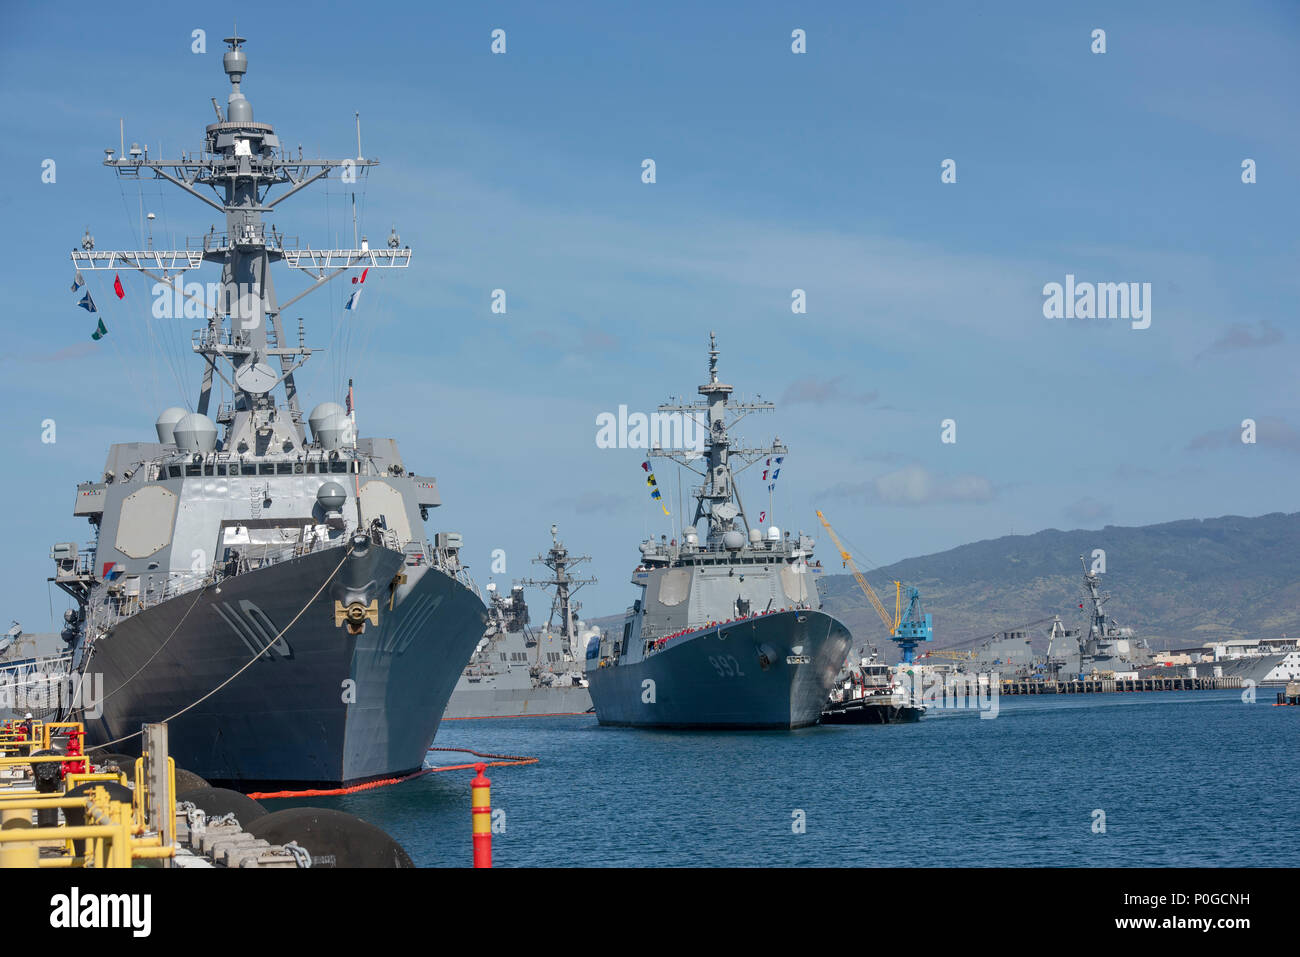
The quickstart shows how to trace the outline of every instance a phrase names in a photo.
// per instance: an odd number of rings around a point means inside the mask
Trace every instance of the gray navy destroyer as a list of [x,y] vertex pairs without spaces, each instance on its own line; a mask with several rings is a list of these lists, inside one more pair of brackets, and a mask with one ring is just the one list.
[[[590,647],[587,667],[591,695],[600,724],[665,728],[788,729],[816,724],[851,643],[845,624],[821,610],[815,579],[821,567],[810,562],[813,540],[801,533],[794,541],[774,526],[764,531],[749,524],[735,480],[736,474],[765,457],[786,452],[778,438],[771,447],[755,448],[734,440],[730,430],[744,414],[773,409],[771,402],[731,402],[733,387],[718,381],[716,339],[710,335],[709,381],[697,389],[703,401],[659,407],[660,411],[696,417],[705,427],[704,453],[655,447],[650,454],[670,459],[702,476],[704,482],[692,490],[696,511],[680,542],[646,540],[632,580],[639,593],[626,617],[621,636]],[[704,521],[703,541],[696,528]]]
[[[583,670],[586,644],[600,634],[599,629],[585,625],[577,616],[581,606],[572,596],[583,586],[596,580],[573,577],[571,570],[591,558],[571,555],[558,536],[558,526],[551,525],[552,543],[547,553],[533,560],[549,569],[550,577],[540,580],[529,579],[513,586],[508,597],[498,594],[494,583],[489,583],[489,621],[487,631],[457,683],[443,719],[552,715],[586,713],[593,708]],[[527,585],[554,589],[550,617],[542,627],[531,625],[523,588]]]
[[[335,172],[350,183],[375,160],[357,159],[304,159],[283,146],[272,125],[257,121],[240,85],[248,66],[242,37],[232,36],[222,60],[231,88],[225,112],[213,98],[216,121],[206,127],[203,149],[170,161],[152,160],[136,145],[103,161],[124,180],[154,176],[219,209],[226,225],[175,251],[99,251],[88,234],[71,258],[79,271],[134,269],[185,294],[177,276],[208,263],[221,267],[218,306],[198,302],[205,325],[193,335],[192,349],[206,364],[195,409],[168,408],[156,421],[157,440],[112,445],[101,478],[77,487],[74,515],[90,519],[96,538],[88,550],[66,542],[54,546],[55,582],[78,602],[70,612],[78,675],[103,674],[102,714],[84,713],[90,744],[138,754],[141,723],[169,720],[171,753],[179,765],[215,782],[241,787],[349,785],[421,769],[449,696],[486,625],[486,609],[460,561],[461,536],[442,532],[429,544],[423,522],[440,501],[435,479],[408,471],[392,438],[358,438],[350,383],[346,403],[322,402],[304,419],[293,375],[310,356],[300,320],[295,343],[286,334],[282,315],[289,306],[343,274],[408,266],[412,251],[393,233],[384,248],[319,249],[300,247],[262,217],[307,186]],[[273,263],[303,272],[306,290],[280,303],[271,274]],[[216,376],[229,388],[229,399],[211,407]]]

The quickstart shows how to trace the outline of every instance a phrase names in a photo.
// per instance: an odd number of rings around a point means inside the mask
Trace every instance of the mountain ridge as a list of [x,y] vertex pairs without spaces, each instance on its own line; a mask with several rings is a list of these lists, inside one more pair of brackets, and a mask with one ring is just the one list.
[[[1083,595],[1081,554],[1092,564],[1094,548],[1106,552],[1102,590],[1112,595],[1106,610],[1156,647],[1200,644],[1215,639],[1267,637],[1300,630],[1300,513],[1275,513],[1254,517],[1232,515],[1137,526],[1107,525],[1100,529],[1050,529],[969,543],[938,553],[907,559],[863,573],[887,605],[895,579],[920,589],[923,605],[934,617],[935,648],[968,643],[980,636],[1016,628],[1058,613],[1068,627],[1078,627],[1086,612],[1078,607]],[[824,605],[847,623],[859,639],[889,645],[885,628],[849,574],[825,574],[821,587]],[[1045,628],[1030,629],[1038,649],[1046,647]]]

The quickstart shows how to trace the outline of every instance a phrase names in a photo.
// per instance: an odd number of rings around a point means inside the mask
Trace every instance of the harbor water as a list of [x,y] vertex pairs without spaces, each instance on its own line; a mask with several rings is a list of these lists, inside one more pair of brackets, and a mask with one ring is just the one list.
[[[1284,866],[1293,862],[1288,835],[1300,811],[1297,711],[1270,706],[1275,696],[1265,688],[1254,704],[1244,704],[1239,690],[1001,699],[996,719],[981,719],[977,711],[931,711],[919,724],[819,727],[790,732],[664,732],[600,727],[593,716],[444,722],[436,745],[539,757],[540,764],[491,769],[493,807],[505,812],[493,841],[495,866]],[[299,803],[335,807],[374,823],[400,840],[418,866],[469,866],[471,771],[458,769],[347,797],[266,801],[271,810]],[[438,764],[475,758],[440,752]]]

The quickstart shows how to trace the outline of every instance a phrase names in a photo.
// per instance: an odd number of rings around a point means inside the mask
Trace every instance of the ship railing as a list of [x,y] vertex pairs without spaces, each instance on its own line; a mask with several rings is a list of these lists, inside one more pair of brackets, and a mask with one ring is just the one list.
[[219,566],[220,577],[230,577],[252,570],[299,558],[345,544],[342,540],[312,534],[304,541],[277,544],[267,543],[260,546],[261,551],[250,551],[251,546],[245,546],[236,563],[226,563]]
[[207,327],[203,327],[192,332],[192,348],[197,351],[202,350],[211,350],[219,347],[230,348],[241,348],[247,345],[245,337],[231,332],[219,332]]
[[[267,224],[263,223],[249,228],[234,235],[234,245],[264,245],[269,251],[298,250],[300,243],[299,236],[284,236],[272,228],[268,242]],[[199,250],[206,254],[219,253],[229,250],[232,245],[232,235],[228,232],[212,232],[196,236],[186,236],[185,247],[186,251]]]
[[474,593],[482,601],[482,593],[467,569],[458,562],[448,562],[434,550],[430,554],[430,566],[437,569],[450,577]]
[[70,651],[42,657],[25,659],[0,665],[0,686],[7,694],[16,688],[45,683],[51,678],[64,676],[71,670],[72,654]]
[[290,560],[342,545],[339,541],[312,535],[306,542],[278,545],[265,545],[261,551],[250,553],[242,552],[236,561],[216,563],[209,571],[169,573],[160,590],[147,590],[137,595],[110,595],[108,606],[118,606],[116,617],[120,619],[150,606],[245,572]]
[[403,544],[395,530],[377,524],[371,526],[370,537],[374,544],[396,551],[401,551]]
[[[699,556],[712,557],[736,554],[733,550],[727,548],[721,543],[704,543],[689,547],[682,544],[675,545],[659,543],[644,553],[645,558],[671,561]],[[794,552],[800,550],[796,543],[784,540],[775,543],[765,539],[757,543],[746,541],[740,552],[765,556],[792,557]],[[811,559],[812,548],[802,549],[804,558]],[[820,561],[809,561],[810,566],[820,567]]]

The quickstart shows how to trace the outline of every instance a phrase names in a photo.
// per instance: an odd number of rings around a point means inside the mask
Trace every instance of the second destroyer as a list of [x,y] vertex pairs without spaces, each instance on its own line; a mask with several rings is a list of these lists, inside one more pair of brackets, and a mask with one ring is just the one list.
[[[708,430],[703,454],[655,447],[650,454],[670,458],[704,477],[701,485],[692,490],[697,503],[694,519],[684,530],[682,544],[649,540],[641,545],[642,560],[632,578],[639,591],[618,638],[591,647],[587,673],[591,695],[600,724],[672,728],[789,729],[816,724],[850,645],[851,636],[845,624],[821,610],[815,579],[821,568],[809,562],[814,542],[802,533],[793,541],[773,526],[765,533],[750,525],[735,484],[735,474],[767,456],[785,454],[778,439],[771,447],[749,448],[733,440],[728,430],[743,414],[773,409],[771,402],[729,402],[733,387],[718,381],[716,339],[710,335],[709,381],[698,389],[703,402],[660,406],[660,410],[702,418]],[[706,522],[703,542],[696,528]]]

